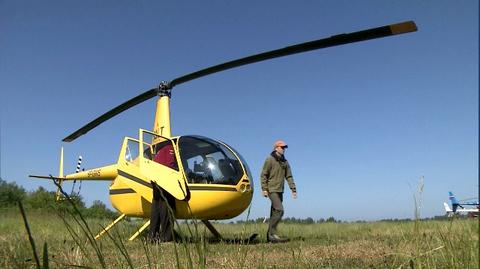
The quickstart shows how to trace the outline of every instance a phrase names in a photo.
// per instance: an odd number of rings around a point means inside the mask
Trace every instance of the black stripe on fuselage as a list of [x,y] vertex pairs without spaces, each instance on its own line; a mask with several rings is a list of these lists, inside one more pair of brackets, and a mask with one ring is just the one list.
[[152,187],[151,183],[143,181],[143,180],[139,178],[125,172],[121,170],[118,170],[118,175],[122,176],[140,184],[141,184],[150,188],[152,188]]
[[124,194],[132,193],[136,193],[133,189],[129,188],[125,188],[127,189],[113,189],[109,190],[109,194],[111,195]]
[[231,191],[236,192],[237,190],[236,188],[232,187],[223,187],[205,186],[199,186],[189,185],[188,188],[192,191]]
[[[188,189],[191,191],[231,191],[235,192],[238,190],[234,187],[226,187],[206,186],[202,186],[188,185]],[[118,170],[118,175],[122,176],[133,181],[148,187],[152,189],[152,187],[151,183],[143,181],[143,180],[139,178],[125,172],[121,170]]]

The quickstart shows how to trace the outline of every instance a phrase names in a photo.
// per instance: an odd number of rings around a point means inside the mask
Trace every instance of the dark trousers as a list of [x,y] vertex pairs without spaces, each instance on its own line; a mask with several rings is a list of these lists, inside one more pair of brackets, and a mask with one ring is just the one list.
[[277,234],[277,227],[281,220],[284,213],[283,204],[282,206],[283,198],[283,193],[273,192],[274,193],[269,193],[269,197],[271,201],[271,209],[269,223],[268,234],[271,235]]
[[173,240],[174,216],[175,202],[174,198],[168,192],[164,191],[160,188],[153,181],[152,183],[153,195],[151,211],[149,236],[152,241],[157,242],[168,242]]

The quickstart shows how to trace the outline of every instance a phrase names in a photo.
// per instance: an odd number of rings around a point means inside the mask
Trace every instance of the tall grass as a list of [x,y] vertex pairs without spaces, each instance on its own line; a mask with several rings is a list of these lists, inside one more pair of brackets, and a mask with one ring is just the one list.
[[[33,238],[24,209],[22,204],[20,200],[18,203],[21,214],[24,221],[25,226],[28,236],[29,240],[32,250],[33,256],[35,260],[38,269],[39,267],[40,269],[40,263],[37,252],[34,239]],[[47,259],[46,264],[48,264],[48,256],[47,254]]]
[[413,234],[404,234],[402,241],[413,245],[413,251],[410,252],[398,253],[405,258],[397,260],[402,261],[397,268],[434,268],[438,267],[449,268],[478,268],[479,262],[478,247],[478,221],[471,220],[477,224],[476,232],[471,223],[452,218],[438,226],[432,227],[432,222],[426,222],[421,220],[421,216],[422,200],[424,188],[424,178],[422,176],[413,195],[415,216],[413,230]]
[[[98,240],[94,240],[92,231],[101,229],[110,221],[95,219],[85,219],[74,206],[69,210],[54,215],[32,210],[25,212],[24,208],[19,211],[10,210],[0,212],[2,219],[0,226],[0,256],[5,258],[0,261],[0,268],[139,268],[320,268],[479,268],[478,220],[452,218],[444,221],[422,221],[419,214],[415,221],[396,222],[346,223],[298,224],[281,224],[279,228],[281,233],[293,240],[283,244],[268,244],[265,237],[267,224],[252,223],[234,224],[215,223],[216,227],[223,236],[224,240],[214,240],[204,226],[194,220],[180,223],[176,221],[176,230],[182,235],[178,242],[151,244],[143,236],[134,241],[125,241],[144,223],[133,220],[120,223]],[[253,232],[263,235],[254,242],[240,240]],[[42,255],[39,255],[36,242],[44,242]],[[421,200],[417,200],[414,207],[421,205]]]
[[[185,242],[175,243],[149,244],[143,237],[131,242],[125,240],[142,224],[135,221],[118,224],[110,233],[97,241],[107,268],[266,268],[270,268],[275,265],[279,268],[317,268],[321,267],[340,268],[427,268],[478,268],[478,220],[452,219],[447,221],[419,221],[417,225],[419,233],[415,234],[415,222],[336,223],[308,224],[280,224],[280,232],[295,240],[284,244],[268,244],[263,237],[255,242],[248,244],[242,244],[234,240],[215,241],[210,236],[208,231],[202,225],[198,225],[199,241],[186,237]],[[80,239],[74,240],[59,216],[32,211],[27,211],[32,237],[37,242],[48,243],[48,264],[54,268],[76,267],[93,268],[101,268],[95,251],[77,223],[69,216],[65,217]],[[0,268],[37,268],[27,234],[19,211],[2,214],[0,225],[0,256],[5,258],[0,262]],[[216,227],[225,238],[237,238],[245,228],[246,233],[266,233],[266,224],[231,224],[215,223]],[[106,224],[108,220],[85,219],[89,226],[100,228],[100,223]],[[188,229],[187,223],[180,223],[175,229],[184,231]],[[43,265],[41,249],[37,249],[40,264]],[[175,244],[180,251],[176,254],[174,248]],[[194,244],[201,244],[200,252]],[[277,260],[282,260],[282,264],[278,264]],[[190,224],[193,233],[194,227]]]

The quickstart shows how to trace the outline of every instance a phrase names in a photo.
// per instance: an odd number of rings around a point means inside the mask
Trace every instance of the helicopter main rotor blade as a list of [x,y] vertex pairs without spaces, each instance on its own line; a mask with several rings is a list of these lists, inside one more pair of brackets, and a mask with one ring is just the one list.
[[416,24],[412,21],[405,22],[379,27],[351,33],[337,35],[327,38],[298,44],[279,49],[266,52],[242,58],[224,63],[200,70],[172,80],[169,85],[172,88],[177,85],[205,76],[237,67],[254,63],[271,59],[309,51],[357,42],[400,34],[417,31]]
[[83,135],[97,126],[120,113],[130,108],[151,98],[157,95],[157,89],[155,88],[147,91],[133,98],[114,108],[92,121],[73,133],[61,140],[65,142],[70,142]]
[[[178,85],[204,76],[234,68],[258,62],[299,53],[351,43],[363,41],[395,35],[413,32],[417,30],[416,24],[412,21],[408,21],[400,23],[349,33],[337,35],[326,38],[298,44],[242,58],[206,68],[174,79],[166,84],[166,89],[171,89]],[[112,109],[63,139],[64,142],[70,142],[83,135],[105,121],[128,109],[149,99],[157,95],[159,89],[155,88],[147,91],[135,97]]]

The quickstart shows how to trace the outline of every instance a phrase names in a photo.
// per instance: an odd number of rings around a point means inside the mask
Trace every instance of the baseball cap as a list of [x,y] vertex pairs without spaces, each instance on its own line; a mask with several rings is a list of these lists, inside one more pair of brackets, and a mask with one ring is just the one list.
[[282,140],[277,140],[274,144],[274,149],[277,147],[281,147],[288,148],[288,145]]

